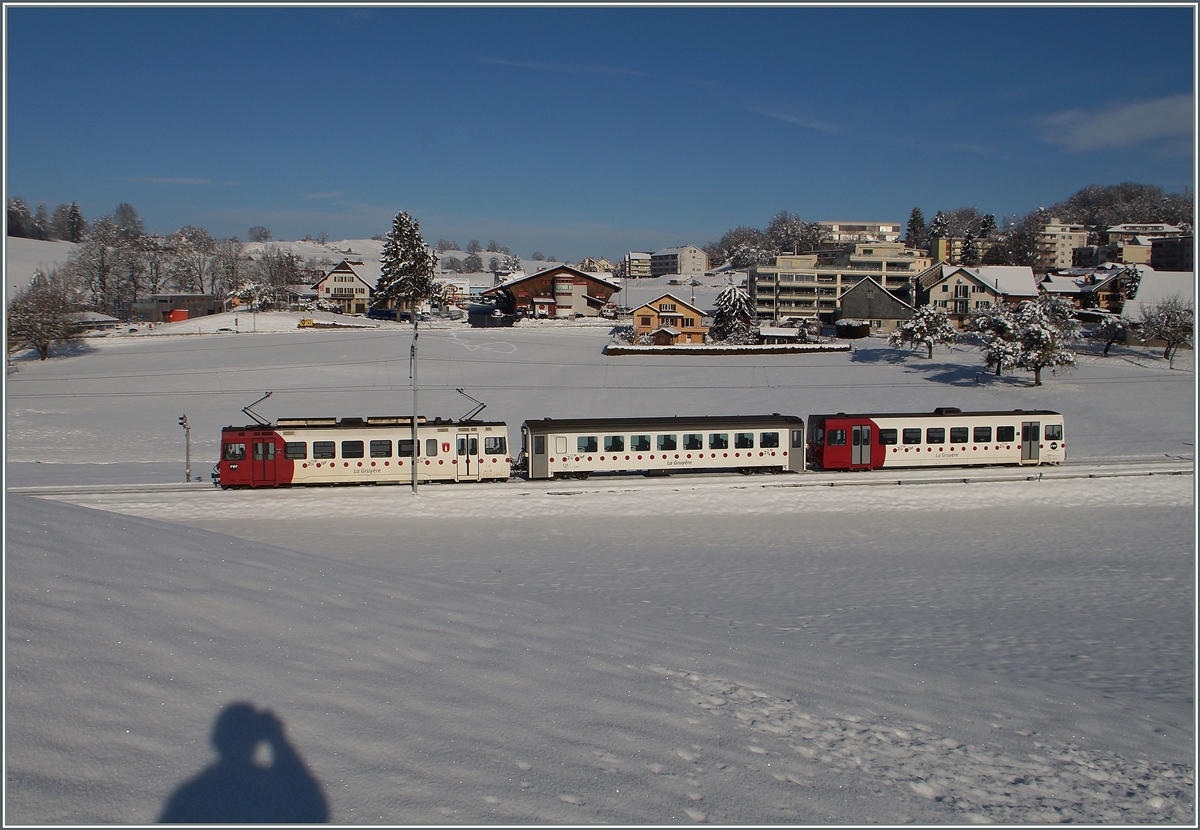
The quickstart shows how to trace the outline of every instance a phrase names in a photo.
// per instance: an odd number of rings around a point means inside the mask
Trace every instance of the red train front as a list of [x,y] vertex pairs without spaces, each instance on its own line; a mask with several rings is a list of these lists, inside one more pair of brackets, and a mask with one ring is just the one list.
[[221,487],[251,487],[274,486],[292,483],[295,463],[284,456],[285,443],[283,437],[270,428],[227,427],[222,430],[221,457],[217,467]]

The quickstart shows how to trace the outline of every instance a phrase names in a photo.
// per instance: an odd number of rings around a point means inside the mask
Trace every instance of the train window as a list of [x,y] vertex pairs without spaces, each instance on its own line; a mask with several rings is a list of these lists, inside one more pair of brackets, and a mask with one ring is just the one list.
[[920,428],[904,428],[902,431],[902,440],[903,444],[908,445],[920,444],[922,432]]
[[360,458],[364,457],[364,442],[360,440],[355,441],[341,441],[342,458]]
[[984,426],[982,427],[975,427],[973,431],[973,443],[991,443],[992,437],[992,428],[988,426]]
[[604,436],[604,451],[609,453],[616,452],[624,452],[624,437],[619,435],[613,436]]
[[754,437],[753,433],[734,433],[734,444],[736,449],[750,449],[754,447]]
[[285,442],[285,450],[284,457],[287,459],[307,459],[307,443],[302,441],[300,442]]
[[799,448],[804,446],[804,435],[803,430],[791,430],[791,446],[794,448]]
[[438,438],[427,438],[425,441],[425,456],[430,457],[436,457],[438,454]]
[[567,450],[567,440],[565,436],[555,436],[555,452],[558,454],[565,454]]
[[630,450],[636,452],[648,452],[651,447],[650,435],[632,435],[630,438]]
[[683,434],[683,450],[699,450],[703,449],[703,434]]
[[413,440],[410,438],[406,439],[399,439],[397,442],[397,455],[401,458],[411,458],[413,455]]
[[718,434],[709,434],[709,449],[727,449],[729,445],[727,433],[722,433]]
[[969,439],[969,435],[970,431],[969,427],[961,426],[963,427],[954,427],[950,428],[950,442],[953,444],[965,444]]
[[335,458],[335,441],[313,441],[313,459],[328,459]]
[[878,441],[880,445],[896,445],[898,440],[898,430],[894,428],[889,428],[887,429],[879,429],[878,434]]
[[371,440],[369,449],[371,458],[390,458],[392,454],[392,445],[390,440]]
[[246,443],[228,443],[225,445],[224,456],[224,460],[237,461],[246,460]]
[[996,440],[999,442],[1011,442],[1015,440],[1015,426],[1001,426],[996,428]]
[[545,446],[546,444],[544,435],[536,435],[534,438],[534,453],[540,455],[544,455],[546,451]]
[[274,460],[275,451],[275,446],[273,442],[255,442],[253,446],[253,452],[254,460]]
[[779,432],[765,432],[760,434],[760,447],[765,448],[775,448],[779,447]]
[[583,453],[591,453],[598,452],[598,437],[594,436],[577,436],[577,451]]
[[1047,424],[1045,427],[1045,440],[1052,441],[1062,441],[1062,424]]
[[677,436],[671,434],[666,435],[657,435],[657,449],[660,451],[673,451],[677,449]]
[[827,446],[845,446],[847,431],[844,429],[830,429],[827,433]]
[[946,432],[945,428],[928,428],[926,431],[926,444],[941,444],[945,443],[945,438]]
[[[491,455],[504,454],[506,451],[506,438],[503,436],[484,436],[484,452]],[[544,451],[544,442],[543,444],[543,453]]]

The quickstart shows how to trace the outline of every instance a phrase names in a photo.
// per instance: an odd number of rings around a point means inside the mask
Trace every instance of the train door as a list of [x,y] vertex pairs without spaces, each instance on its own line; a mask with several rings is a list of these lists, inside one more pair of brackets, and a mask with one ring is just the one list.
[[1028,463],[1037,464],[1040,460],[1040,448],[1041,426],[1040,422],[1022,422],[1021,433],[1021,463]]
[[850,432],[851,468],[865,466],[870,468],[871,464],[872,427],[868,424],[850,426]]
[[273,437],[269,438],[258,437],[253,440],[252,447],[252,481],[255,486],[272,485],[277,484],[275,456],[275,445]]
[[479,440],[478,433],[470,432],[460,432],[456,439],[456,480],[479,480],[480,474],[478,459],[479,455]]

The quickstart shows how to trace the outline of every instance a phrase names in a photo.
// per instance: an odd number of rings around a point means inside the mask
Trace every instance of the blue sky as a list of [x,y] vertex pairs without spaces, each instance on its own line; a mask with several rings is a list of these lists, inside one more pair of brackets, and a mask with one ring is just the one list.
[[811,220],[906,221],[914,205],[927,215],[969,205],[1002,218],[1054,203],[1089,185],[1139,181],[1178,191],[1195,181],[1193,8],[318,8],[7,8],[6,193],[35,205],[76,201],[91,220],[129,201],[156,232],[194,224],[224,238],[263,224],[280,240],[327,232],[332,240],[386,233],[399,209],[416,216],[426,239],[495,240],[526,257],[539,250],[563,261],[714,240],[739,224],[762,228],[781,209]]

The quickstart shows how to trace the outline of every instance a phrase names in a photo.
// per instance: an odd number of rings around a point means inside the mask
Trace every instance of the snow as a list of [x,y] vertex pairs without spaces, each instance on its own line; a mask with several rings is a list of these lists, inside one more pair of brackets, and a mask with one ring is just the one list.
[[[383,322],[374,330],[298,330],[296,314],[239,315],[238,334],[214,332],[224,314],[96,340],[51,361],[20,359],[6,383],[6,479],[9,487],[112,482],[103,493],[61,488],[40,497],[9,490],[6,517],[6,823],[152,823],[175,790],[215,760],[208,733],[226,705],[242,700],[277,713],[339,824],[626,823],[1194,823],[1195,513],[1192,475],[1074,478],[1070,463],[1030,482],[1020,469],[901,487],[869,475],[608,477],[575,482],[447,486],[342,488],[240,492],[183,484],[183,412],[192,424],[193,473],[208,476],[222,425],[247,422],[240,408],[273,391],[256,409],[266,417],[408,413],[410,326]],[[420,329],[420,411],[454,417],[470,408],[456,387],[488,403],[482,417],[508,421],[512,438],[525,418],[830,411],[1051,408],[1065,413],[1071,462],[1194,457],[1195,385],[1190,351],[1171,368],[1150,349],[1117,346],[1034,389],[1028,373],[991,378],[972,347],[937,348],[933,361],[863,338],[852,353],[604,357],[611,324],[524,323],[510,329],[474,329],[447,321]]]
[[78,246],[68,242],[35,240],[5,236],[5,280],[6,306],[18,292],[29,284],[38,269],[46,271],[65,265],[70,255]]

